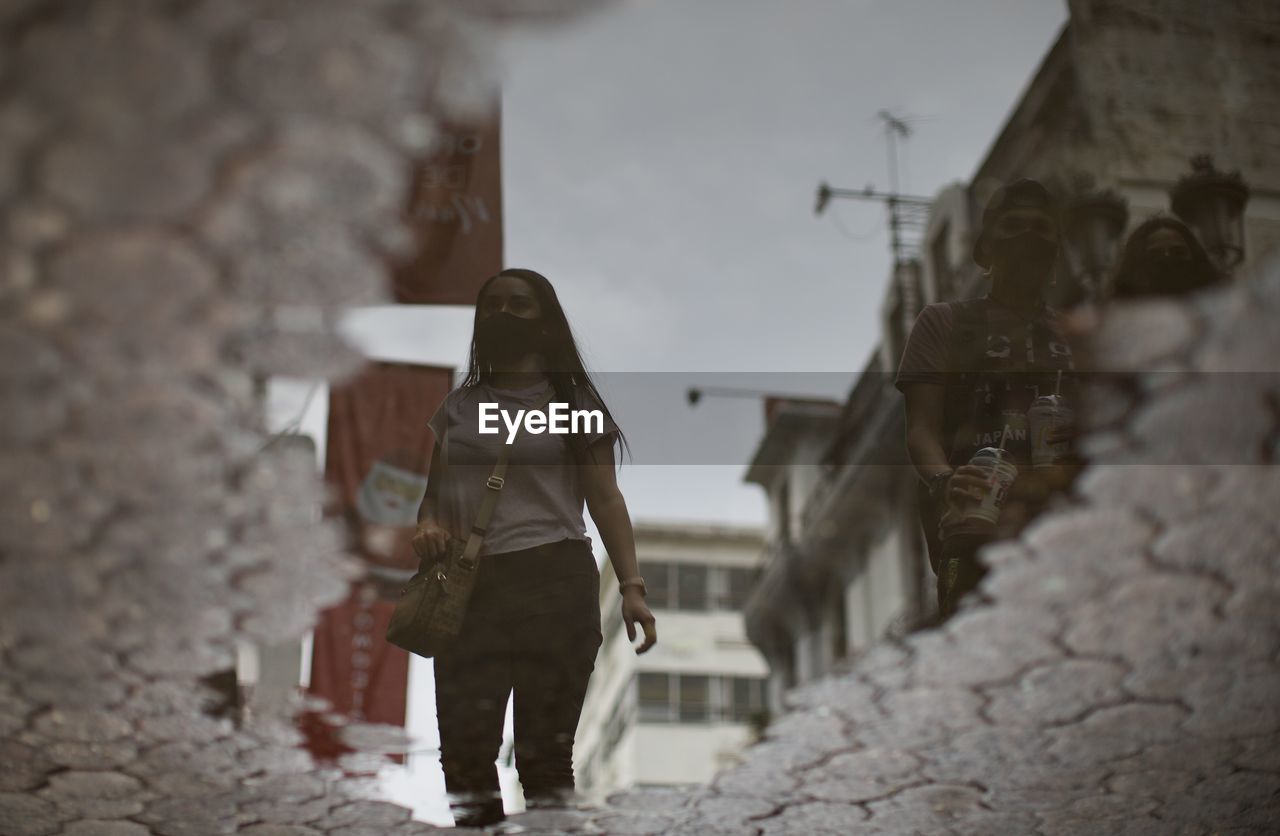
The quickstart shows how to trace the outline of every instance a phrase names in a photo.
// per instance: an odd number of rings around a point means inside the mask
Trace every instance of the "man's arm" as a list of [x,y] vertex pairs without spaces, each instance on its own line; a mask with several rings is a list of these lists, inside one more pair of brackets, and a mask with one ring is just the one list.
[[936,474],[949,470],[948,457],[942,436],[945,389],[941,384],[912,383],[904,386],[906,418],[906,440],[909,457],[919,476],[926,481]]
[[948,470],[949,440],[944,438],[944,419],[949,350],[953,326],[952,308],[945,304],[932,304],[924,307],[918,315],[908,336],[900,363],[896,384],[905,396],[906,424],[906,438],[909,457],[919,476],[926,482],[937,474]]
[[[914,383],[905,385],[907,436],[907,444],[909,456],[917,472],[926,482],[936,474],[951,470],[942,433],[945,387],[935,384]],[[971,500],[980,501],[988,487],[989,474],[981,468],[961,463],[947,482],[947,498],[952,502]]]

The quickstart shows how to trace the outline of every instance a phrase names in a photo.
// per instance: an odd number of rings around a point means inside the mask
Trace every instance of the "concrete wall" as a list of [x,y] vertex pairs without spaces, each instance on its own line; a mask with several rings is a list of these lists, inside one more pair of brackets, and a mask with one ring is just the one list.
[[749,729],[743,724],[714,724],[698,725],[642,723],[635,728],[631,756],[630,776],[633,783],[662,784],[707,783],[719,772],[736,764],[742,751],[754,738]]
[[1069,0],[1071,19],[1070,45],[1089,142],[1106,178],[1162,181],[1176,178],[1186,169],[1186,148],[1199,148],[1214,154],[1221,168],[1240,169],[1246,180],[1260,184],[1280,184],[1280,124],[1274,117],[1280,103],[1280,8],[1268,0],[1241,0],[1209,6],[1198,0]]
[[906,588],[903,561],[911,558],[900,529],[893,529],[865,553],[863,568],[845,589],[848,631],[847,641],[850,653],[864,650],[881,637],[888,626],[903,614],[909,599]]

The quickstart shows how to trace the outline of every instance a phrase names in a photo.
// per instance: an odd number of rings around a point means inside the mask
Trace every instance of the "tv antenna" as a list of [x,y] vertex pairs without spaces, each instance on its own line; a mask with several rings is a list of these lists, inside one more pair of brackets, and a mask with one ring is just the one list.
[[904,142],[911,134],[912,128],[905,118],[894,116],[889,110],[881,109],[876,115],[884,124],[888,157],[889,191],[892,195],[898,193],[898,161],[897,144],[899,136]]
[[895,264],[910,260],[919,248],[919,238],[927,223],[928,209],[932,201],[924,197],[899,194],[899,178],[898,141],[905,141],[913,133],[909,118],[896,116],[886,109],[881,109],[876,115],[884,124],[888,155],[889,192],[877,192],[870,184],[861,190],[835,188],[822,181],[818,187],[815,214],[821,215],[833,197],[880,201],[887,207],[890,233],[890,242]]

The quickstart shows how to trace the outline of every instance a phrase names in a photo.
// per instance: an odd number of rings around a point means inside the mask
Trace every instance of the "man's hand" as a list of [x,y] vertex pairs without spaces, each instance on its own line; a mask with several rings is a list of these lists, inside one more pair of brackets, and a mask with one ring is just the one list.
[[946,493],[949,502],[954,506],[961,507],[969,502],[980,502],[985,496],[990,487],[990,474],[986,468],[966,464],[958,467],[948,481]]
[[645,640],[636,650],[637,655],[646,652],[657,642],[656,625],[656,620],[649,608],[640,589],[633,587],[628,587],[623,594],[622,613],[629,640],[634,642],[637,634],[634,622],[639,622],[642,626],[645,636]]
[[435,560],[445,556],[447,549],[446,543],[450,536],[448,532],[431,521],[419,522],[417,530],[411,540],[411,546],[416,554],[421,558]]

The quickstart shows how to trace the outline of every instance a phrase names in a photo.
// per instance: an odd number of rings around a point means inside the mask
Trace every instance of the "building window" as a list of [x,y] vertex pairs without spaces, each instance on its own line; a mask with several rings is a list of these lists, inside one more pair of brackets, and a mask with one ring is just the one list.
[[640,672],[638,676],[638,698],[639,720],[651,722],[666,722],[673,719],[672,709],[673,705],[671,675],[664,673]]
[[702,611],[708,609],[708,592],[707,567],[698,564],[676,564],[676,608],[682,610]]
[[728,713],[728,719],[738,722],[748,722],[753,715],[763,711],[765,704],[765,686],[767,682],[763,679],[738,677],[733,677],[731,687],[731,702]]
[[692,563],[670,563],[645,561],[643,569],[647,589],[646,602],[650,608],[702,612],[710,610],[741,611],[762,572],[759,568],[709,566]]
[[678,676],[679,686],[679,721],[686,723],[707,722],[711,717],[710,692],[710,677],[705,675],[696,675],[682,674]]
[[691,724],[701,724],[711,722],[750,722],[766,708],[766,680],[757,678],[645,672],[640,672],[638,681],[639,720],[650,722],[677,722]]
[[758,572],[754,569],[738,567],[732,567],[727,570],[728,590],[728,608],[740,611],[744,608],[747,600],[756,582]]
[[642,573],[646,582],[646,603],[650,608],[661,609],[672,609],[674,603],[671,580],[671,564],[656,562],[651,563],[646,562]]

